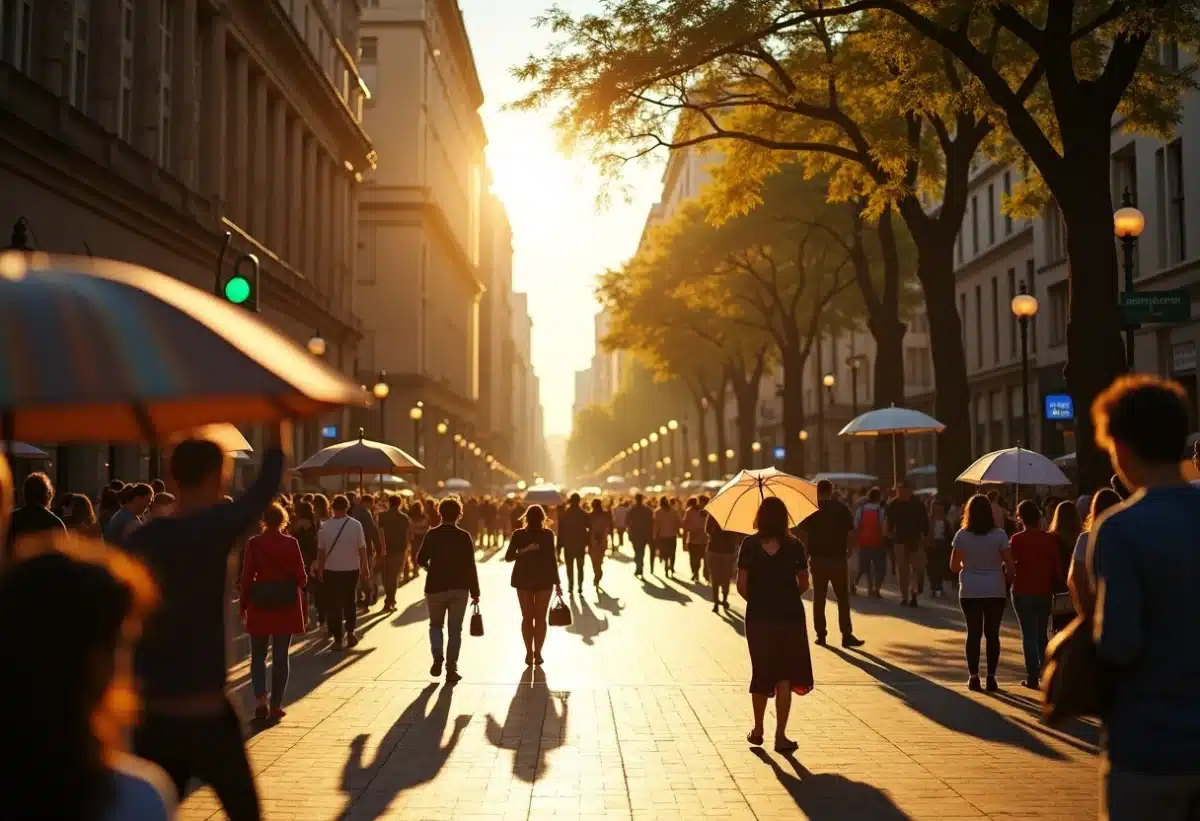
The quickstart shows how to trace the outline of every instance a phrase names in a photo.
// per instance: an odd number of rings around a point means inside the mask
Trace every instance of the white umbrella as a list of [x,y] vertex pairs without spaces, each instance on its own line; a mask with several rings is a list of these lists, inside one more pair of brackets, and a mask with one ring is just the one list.
[[472,485],[470,481],[460,478],[452,478],[445,480],[444,487],[447,490],[467,490],[472,488]]
[[896,435],[920,433],[940,433],[945,429],[945,425],[937,420],[921,412],[893,406],[869,411],[850,421],[840,432],[839,436],[872,437],[887,435],[892,436],[892,449],[894,474],[897,478],[902,475],[896,452]]
[[1070,467],[1075,465],[1077,460],[1076,452],[1071,452],[1055,458],[1052,460],[1054,464],[1060,467]]
[[723,529],[748,534],[755,533],[754,520],[762,500],[771,496],[780,498],[788,508],[789,526],[795,526],[818,509],[816,486],[808,481],[782,472],[772,467],[759,470],[742,470],[716,493],[705,509]]
[[600,496],[603,492],[601,488],[597,486],[586,486],[579,489],[580,495],[585,497]]
[[559,505],[563,503],[565,499],[560,490],[556,485],[550,484],[541,484],[530,487],[525,494],[525,504]]
[[971,484],[1000,483],[1023,485],[1041,485],[1056,486],[1069,485],[1070,481],[1050,459],[1036,452],[1020,448],[1011,448],[992,452],[983,456],[957,477],[958,481]]
[[50,455],[46,452],[38,448],[23,442],[15,441],[0,441],[0,454],[5,454],[16,459],[49,459]]
[[872,483],[878,480],[876,476],[867,474],[848,472],[841,473],[833,472],[823,472],[815,475],[812,481],[815,483],[823,480],[827,480],[834,484],[865,483]]
[[618,475],[610,475],[605,480],[605,484],[610,485],[619,485],[623,486],[627,485],[627,481],[624,476]]
[[169,443],[175,444],[186,439],[194,439],[214,441],[225,453],[249,452],[254,450],[244,435],[236,426],[226,423],[215,423],[179,432],[168,439]]
[[722,480],[709,480],[704,482],[701,486],[703,489],[718,490],[725,486],[726,482]]

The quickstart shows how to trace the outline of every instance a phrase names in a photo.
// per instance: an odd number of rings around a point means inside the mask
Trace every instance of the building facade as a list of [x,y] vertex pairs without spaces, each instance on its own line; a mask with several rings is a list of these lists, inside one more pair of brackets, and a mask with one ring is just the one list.
[[[211,292],[225,233],[231,235],[227,267],[238,254],[254,252],[262,262],[260,307],[263,318],[302,344],[319,332],[330,364],[349,373],[362,330],[354,317],[353,271],[359,180],[376,158],[362,123],[362,110],[369,93],[345,44],[357,42],[358,8],[353,0],[0,0],[0,186],[5,191],[0,218],[5,227],[23,218],[31,245],[39,250],[120,259],[160,270]],[[91,492],[110,475],[129,480],[156,474],[152,447],[115,445],[54,447],[51,471],[62,488]],[[344,413],[299,427],[295,449],[302,458],[320,445],[322,427],[345,428]]]

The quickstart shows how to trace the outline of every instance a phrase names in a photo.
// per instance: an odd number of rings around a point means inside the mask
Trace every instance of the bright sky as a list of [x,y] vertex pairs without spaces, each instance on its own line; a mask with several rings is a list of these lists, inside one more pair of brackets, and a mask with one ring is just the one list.
[[[587,367],[594,352],[593,317],[598,308],[594,294],[595,276],[628,258],[635,250],[646,215],[660,192],[661,166],[635,169],[626,179],[633,196],[628,203],[617,197],[601,211],[595,201],[602,182],[585,158],[567,159],[559,153],[551,123],[555,112],[525,114],[501,111],[504,105],[522,96],[522,85],[511,76],[509,68],[544,50],[549,35],[532,23],[555,0],[459,0],[469,33],[486,100],[483,115],[489,141],[488,158],[494,177],[494,189],[508,210],[514,233],[514,289],[528,292],[533,325],[533,362],[540,379],[547,434],[564,434],[570,430],[575,371]],[[573,13],[597,8],[599,0],[557,0],[560,5]]]

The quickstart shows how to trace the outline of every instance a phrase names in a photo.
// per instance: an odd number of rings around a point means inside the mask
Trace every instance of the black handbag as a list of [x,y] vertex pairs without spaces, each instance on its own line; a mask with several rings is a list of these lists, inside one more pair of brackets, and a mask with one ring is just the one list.
[[479,606],[476,603],[473,607],[473,612],[471,618],[469,631],[471,636],[475,637],[484,636],[484,631],[483,621]]
[[249,603],[256,608],[264,610],[274,610],[286,608],[296,604],[299,585],[295,580],[279,580],[275,581],[257,581],[252,583],[249,593]]
[[547,622],[548,626],[565,627],[572,625],[572,614],[570,609],[564,601],[560,594],[549,610],[548,615]]
[[1074,717],[1099,716],[1103,707],[1104,693],[1103,671],[1099,661],[1092,635],[1091,619],[1076,617],[1070,624],[1056,634],[1047,646],[1046,660],[1041,679],[1043,702],[1041,706],[1041,721],[1049,726]]

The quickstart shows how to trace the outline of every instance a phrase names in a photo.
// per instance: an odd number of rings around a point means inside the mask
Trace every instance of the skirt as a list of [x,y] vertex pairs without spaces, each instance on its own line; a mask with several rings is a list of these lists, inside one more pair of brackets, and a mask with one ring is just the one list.
[[734,572],[735,554],[718,552],[709,550],[707,554],[707,563],[712,585],[727,586],[731,584]]
[[752,677],[749,689],[750,694],[774,697],[777,682],[788,681],[793,693],[803,696],[813,690],[814,682],[806,624],[803,618],[796,622],[762,622],[746,621],[745,626],[752,666]]

